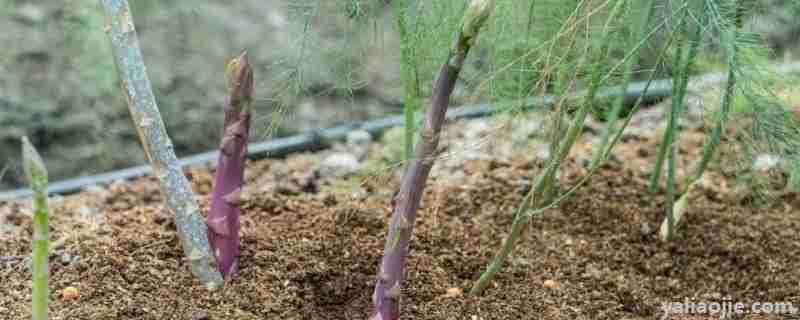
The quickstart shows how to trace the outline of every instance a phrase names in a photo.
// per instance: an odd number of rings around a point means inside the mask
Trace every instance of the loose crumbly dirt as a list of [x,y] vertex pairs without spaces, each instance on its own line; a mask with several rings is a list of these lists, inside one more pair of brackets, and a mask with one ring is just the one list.
[[[530,148],[514,148],[506,157],[466,159],[450,166],[445,160],[428,184],[413,239],[402,303],[403,319],[661,319],[661,303],[686,300],[718,302],[727,297],[736,302],[790,302],[800,308],[800,214],[800,197],[794,193],[782,193],[769,205],[758,205],[735,193],[734,178],[716,168],[693,198],[676,240],[667,244],[658,240],[656,232],[664,213],[663,189],[653,196],[646,191],[648,164],[655,156],[657,138],[629,137],[615,150],[616,160],[605,166],[583,189],[557,207],[534,219],[512,258],[482,298],[471,298],[464,295],[490,260],[510,226],[513,213],[539,164]],[[208,293],[191,276],[184,261],[171,216],[164,210],[155,180],[148,178],[52,200],[52,237],[55,241],[51,267],[52,319],[365,319],[370,309],[370,299],[390,211],[390,198],[397,184],[397,174],[381,179],[357,179],[356,192],[339,192],[335,179],[321,181],[309,172],[316,155],[305,154],[282,160],[266,160],[250,163],[243,209],[241,275],[220,291]],[[0,319],[29,319],[30,275],[25,265],[30,248],[31,223],[24,203],[0,204],[0,213],[9,229],[0,245]],[[588,150],[590,138],[584,138],[561,173],[562,182],[569,186],[585,173],[580,159]],[[212,173],[204,168],[187,171],[207,210]],[[682,158],[695,159],[702,139],[694,130],[683,136]],[[61,294],[66,287],[77,287],[80,298],[66,301]],[[451,125],[449,142],[468,124]],[[672,319],[719,319],[715,316],[672,317]],[[750,315],[744,319],[782,319]]]

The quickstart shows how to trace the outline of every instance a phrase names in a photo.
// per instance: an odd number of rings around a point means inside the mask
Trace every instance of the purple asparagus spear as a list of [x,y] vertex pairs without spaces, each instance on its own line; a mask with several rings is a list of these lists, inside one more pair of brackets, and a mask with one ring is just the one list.
[[465,14],[459,34],[449,54],[447,61],[441,68],[434,85],[431,101],[425,117],[424,125],[420,132],[414,155],[402,178],[400,189],[393,200],[393,211],[383,257],[379,269],[373,299],[374,309],[370,320],[398,320],[400,315],[399,305],[403,282],[405,275],[405,262],[417,212],[427,177],[433,165],[437,152],[439,134],[443,125],[451,94],[466,57],[477,37],[479,30],[494,8],[494,0],[471,0]]
[[226,70],[226,76],[228,91],[224,108],[224,130],[215,177],[210,211],[208,215],[209,241],[217,260],[220,271],[225,279],[237,276],[240,239],[240,214],[239,201],[244,179],[244,171],[247,153],[247,145],[249,132],[253,91],[253,72],[248,60],[247,52],[243,52],[240,56],[231,60],[228,64]]

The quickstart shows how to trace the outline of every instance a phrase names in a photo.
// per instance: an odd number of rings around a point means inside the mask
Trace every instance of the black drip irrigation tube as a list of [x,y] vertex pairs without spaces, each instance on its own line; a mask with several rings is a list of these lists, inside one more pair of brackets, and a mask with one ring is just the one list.
[[[292,153],[321,150],[330,146],[332,142],[342,140],[352,131],[364,130],[376,137],[389,128],[403,125],[404,120],[403,116],[392,116],[384,118],[336,126],[330,128],[315,130],[308,133],[286,137],[258,143],[251,143],[248,147],[249,159],[259,159],[273,157],[282,157]],[[480,104],[457,107],[448,111],[447,116],[448,120],[481,118],[509,110],[530,110],[548,108],[557,100],[555,96],[546,95],[525,100],[493,104]],[[107,185],[117,181],[128,180],[148,175],[153,170],[149,164],[106,173],[82,177],[51,183],[48,188],[49,194],[67,194],[79,192],[89,185]],[[643,103],[654,103],[670,96],[672,92],[672,79],[654,80],[648,90],[644,92],[647,82],[643,81],[630,84],[624,92],[618,87],[605,88],[598,96],[599,100],[614,98],[623,93],[625,105],[633,105],[640,97]],[[213,165],[218,157],[218,151],[211,151],[179,159],[180,164],[185,167]],[[0,192],[0,201],[29,197],[33,194],[29,188]],[[719,83],[726,81],[726,73],[711,73],[691,79],[703,83]],[[779,65],[775,71],[780,74],[800,73],[800,63]],[[579,92],[570,98],[577,99],[583,95]]]

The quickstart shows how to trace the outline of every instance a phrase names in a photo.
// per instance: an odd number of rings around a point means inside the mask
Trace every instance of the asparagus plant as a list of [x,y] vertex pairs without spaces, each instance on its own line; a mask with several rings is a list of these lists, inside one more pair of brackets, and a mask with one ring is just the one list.
[[147,157],[159,182],[161,191],[166,201],[166,208],[175,215],[175,223],[182,241],[184,254],[188,260],[192,273],[211,291],[222,283],[222,278],[216,267],[209,243],[206,226],[199,212],[199,208],[189,182],[183,173],[174,151],[172,143],[167,133],[156,102],[143,60],[130,8],[127,0],[102,0],[107,24],[105,28],[110,41],[123,92],[126,98],[127,104]]
[[400,189],[393,200],[393,212],[385,245],[383,257],[379,267],[373,298],[374,307],[371,320],[399,320],[399,304],[405,272],[405,260],[408,253],[410,240],[419,204],[428,175],[437,155],[438,139],[442,128],[452,92],[467,55],[477,39],[481,27],[494,10],[495,0],[471,0],[468,5],[457,36],[445,62],[442,66],[434,83],[430,105],[425,116],[423,126],[419,134],[413,158],[410,161],[401,181]]
[[239,56],[231,60],[227,65],[226,70],[228,93],[225,101],[223,134],[217,166],[210,210],[208,215],[209,241],[218,262],[219,269],[223,277],[228,278],[237,274],[238,269],[240,218],[239,198],[244,179],[244,173],[251,114],[251,103],[253,99],[253,74],[246,51]]
[[[688,200],[697,183],[702,176],[721,142],[722,133],[731,110],[732,101],[734,97],[737,84],[738,54],[737,31],[719,24],[724,20],[713,3],[706,2],[706,12],[713,15],[711,21],[715,21],[717,27],[721,29],[720,33],[728,66],[727,80],[718,117],[710,135],[703,147],[702,157],[687,182],[688,186],[681,197],[675,202],[674,197],[674,189],[673,182],[668,179],[668,193],[667,212],[659,230],[659,238],[663,241],[668,241],[672,239],[676,227],[679,223],[687,206]],[[668,168],[668,175],[674,175],[674,168]],[[668,157],[674,158],[674,150]],[[736,6],[736,0],[732,0],[733,5]],[[675,162],[671,158],[669,162]]]
[[[655,165],[650,177],[649,186],[650,192],[656,192],[658,186],[658,182],[662,174],[664,161],[668,157],[668,152],[675,138],[678,127],[675,123],[678,119],[680,112],[683,107],[685,97],[687,92],[688,82],[690,75],[690,71],[697,56],[703,29],[704,27],[702,21],[705,15],[701,13],[694,32],[689,40],[688,47],[684,48],[684,42],[679,40],[675,58],[675,65],[679,67],[677,76],[673,78],[673,95],[669,106],[668,115],[669,113],[667,128],[662,139],[657,156]],[[688,17],[690,14],[688,10],[679,23],[681,29],[686,26]]]
[[[677,51],[675,64],[681,66],[679,72],[679,76],[674,79],[673,83],[676,89],[676,94],[672,95],[672,100],[668,110],[667,128],[659,148],[659,152],[656,161],[655,168],[651,176],[650,185],[651,193],[656,190],[665,158],[667,162],[666,221],[662,233],[668,238],[672,236],[675,219],[674,205],[675,201],[675,167],[676,147],[674,143],[677,129],[678,131],[677,123],[684,98],[688,86],[689,70],[697,50],[698,41],[694,41],[690,46],[685,54],[682,49],[683,42],[679,42]],[[679,23],[680,27],[684,27],[687,13]],[[698,26],[695,40],[699,39],[700,26]]]
[[48,175],[43,162],[37,151],[26,137],[22,137],[22,152],[24,172],[34,194],[33,236],[32,271],[32,320],[44,320],[48,319],[49,290],[48,285],[49,272],[48,267],[49,245],[49,230],[47,197]]
[[[601,140],[601,144],[592,161],[589,171],[577,184],[562,195],[556,198],[554,193],[556,180],[555,175],[559,166],[563,162],[582,131],[585,119],[595,99],[599,89],[616,67],[611,69],[604,77],[601,66],[610,51],[611,36],[608,24],[604,27],[602,46],[597,51],[599,60],[595,62],[585,100],[576,113],[565,135],[554,135],[550,146],[555,151],[547,163],[544,170],[537,178],[533,187],[525,196],[516,211],[510,234],[506,238],[492,261],[470,291],[470,295],[476,296],[481,295],[501,268],[512,252],[518,239],[522,236],[524,228],[533,216],[553,207],[573,193],[589,179],[606,159],[629,123],[633,114],[638,108],[642,102],[641,98],[637,101],[628,116],[617,130],[615,123],[610,121],[604,131],[610,136]],[[624,59],[631,59],[638,56],[638,52],[646,41],[658,30],[664,26],[666,22],[648,34],[641,33],[632,35],[637,43],[631,48],[633,52]],[[611,10],[609,22],[614,20],[622,13],[624,5],[629,1],[618,1]],[[648,23],[652,2],[647,2],[645,7],[648,12],[639,23],[643,30]],[[621,101],[615,101],[612,109],[619,109]],[[653,74],[645,87],[644,92],[649,90]],[[630,77],[625,77],[623,87],[627,87]],[[622,62],[629,71],[630,65],[626,60]],[[618,114],[620,110],[611,110]],[[612,131],[614,134],[609,143]]]

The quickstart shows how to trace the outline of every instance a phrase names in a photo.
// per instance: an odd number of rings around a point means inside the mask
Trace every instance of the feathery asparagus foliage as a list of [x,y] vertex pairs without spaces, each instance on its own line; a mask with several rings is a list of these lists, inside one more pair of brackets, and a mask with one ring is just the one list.
[[48,285],[49,279],[48,261],[49,253],[49,222],[47,200],[48,177],[46,168],[40,156],[27,137],[21,137],[22,147],[23,166],[26,177],[31,188],[34,192],[33,201],[34,210],[33,219],[33,231],[32,274],[32,320],[48,320],[49,289]]
[[[668,241],[673,238],[676,229],[690,204],[690,197],[720,148],[729,123],[733,122],[733,135],[729,135],[729,139],[740,144],[727,146],[735,149],[733,158],[745,164],[739,172],[750,171],[757,155],[769,154],[791,162],[796,159],[800,148],[800,127],[796,118],[791,116],[791,109],[775,97],[769,80],[777,77],[770,70],[764,57],[769,55],[756,35],[745,32],[741,27],[741,12],[752,5],[734,0],[717,1],[713,0],[702,0],[697,20],[699,28],[705,30],[698,38],[710,38],[719,48],[727,69],[727,82],[723,88],[718,110],[709,113],[711,125],[706,137],[701,156],[694,168],[685,177],[686,189],[674,203],[678,188],[668,181],[667,216],[661,226],[659,236],[661,240]],[[760,185],[757,178],[750,181],[756,194],[762,194],[765,185]],[[744,176],[753,176],[761,173],[755,172]]]
[[[729,115],[737,84],[738,58],[738,48],[737,31],[732,23],[725,21],[719,10],[718,3],[704,0],[705,10],[710,16],[710,27],[715,27],[720,35],[727,63],[728,73],[726,85],[719,112],[716,118],[716,122],[710,134],[703,147],[702,156],[693,173],[687,180],[687,188],[683,195],[675,203],[674,169],[675,151],[671,150],[668,169],[667,194],[667,214],[660,228],[659,234],[661,241],[670,241],[674,236],[675,230],[681,219],[688,204],[688,200],[697,182],[702,176],[715,153],[721,141],[722,133]],[[737,9],[736,0],[728,0],[735,11]]]
[[[555,182],[553,178],[548,179],[563,160],[580,131],[582,124],[579,120],[584,117],[580,109],[567,133],[560,141],[554,141],[559,146],[553,150],[558,150],[545,167],[545,172],[541,173],[534,188],[526,195],[516,213],[512,229],[495,258],[470,291],[470,295],[480,295],[500,269],[504,261],[513,249],[516,240],[521,236],[523,227],[531,217],[538,215],[556,206],[585,184],[607,159],[619,139],[643,101],[641,96],[635,103],[618,129],[614,122],[608,122],[604,132],[614,132],[613,137],[598,144],[596,153],[590,165],[588,173],[577,183],[568,190],[557,197],[550,195],[545,191],[555,189],[547,182]],[[645,33],[633,32],[628,39],[632,46],[621,61],[609,70],[595,69],[589,74],[592,78],[583,106],[592,105],[597,89],[615,75],[616,69],[627,64],[627,60],[638,56],[638,51],[642,49],[652,36],[673,22],[687,10],[688,5],[684,4],[679,6],[654,28]],[[665,56],[670,45],[675,40],[676,34],[669,34],[666,42],[662,45],[653,69],[650,73],[649,79],[644,89],[645,94],[649,89]],[[600,43],[607,43],[606,39],[612,36],[605,27]],[[648,25],[649,17],[632,25]],[[607,51],[612,48],[601,45],[599,52]],[[605,25],[616,19],[615,15],[611,14]],[[623,76],[623,85],[627,85],[630,78]],[[626,12],[637,12],[626,5],[621,7],[627,8]],[[612,110],[618,107],[613,105],[619,102],[613,101]],[[611,9],[612,13],[619,7],[615,6]],[[642,8],[649,11],[652,7]]]
[[[462,72],[466,89],[455,93],[468,92],[472,97],[487,96],[500,101],[510,98],[520,102],[498,111],[516,112],[533,94],[550,93],[555,97],[552,110],[550,155],[531,192],[526,195],[517,211],[509,238],[518,238],[530,218],[554,207],[584,185],[608,157],[643,100],[638,101],[631,110],[624,110],[622,98],[600,102],[597,93],[603,86],[620,84],[624,89],[638,73],[649,74],[651,80],[665,70],[674,70],[672,87],[674,95],[667,107],[668,123],[659,151],[659,160],[650,185],[657,186],[660,175],[667,171],[667,190],[673,224],[678,221],[683,210],[689,205],[687,195],[698,187],[691,182],[681,198],[676,183],[678,177],[677,144],[680,119],[684,116],[684,100],[688,93],[689,78],[718,47],[729,52],[729,38],[742,42],[740,35],[726,36],[716,29],[710,0],[674,0],[661,7],[653,1],[556,1],[540,0],[527,2],[499,2],[495,13],[504,19],[494,19],[485,37],[489,48],[474,55],[475,64],[467,64]],[[452,2],[418,2],[417,8],[428,6],[413,23],[420,29],[409,32],[408,23],[397,25],[401,34],[411,34],[412,43],[413,53],[400,54],[404,64],[411,56],[418,83],[426,83],[430,61],[438,61],[430,50],[439,39],[434,35],[450,23],[447,12],[453,8]],[[588,173],[575,185],[561,194],[557,184],[558,169],[582,130],[582,121],[598,108],[605,112],[598,116],[608,121],[590,161]],[[705,149],[697,171],[703,171],[713,157],[715,146]],[[639,58],[646,46],[658,48],[656,68],[651,63],[653,56]],[[766,116],[770,111],[777,119],[779,112],[759,109],[761,113],[754,124],[775,123]],[[718,135],[712,130],[708,147],[724,133],[725,117]],[[611,32],[606,28],[598,27],[599,16],[605,21],[604,25],[614,25],[611,30],[622,29],[628,32]],[[576,103],[567,97],[577,91],[587,96]],[[403,85],[408,93],[408,63],[403,68]],[[513,250],[514,242],[505,241],[499,254]],[[771,146],[769,150],[790,150],[792,145],[781,142],[782,146]],[[727,2],[714,0],[726,13],[724,18],[729,20]],[[625,51],[623,58],[618,58],[617,43],[622,43]],[[728,85],[736,87],[741,77],[738,73]],[[764,134],[779,134],[775,129],[768,133],[763,126],[755,126]],[[743,96],[747,97],[748,89],[732,88]],[[415,122],[410,112],[405,112],[407,123]],[[763,99],[763,91],[752,95],[752,99]],[[620,14],[614,17],[613,8],[622,8]],[[652,29],[651,20],[660,18],[656,27]],[[665,9],[668,14],[660,16],[654,12]],[[483,290],[477,285],[472,287],[473,293]],[[661,63],[667,55],[673,63]],[[632,22],[615,25],[626,18]],[[408,3],[394,3],[405,9]],[[526,30],[525,36],[520,36],[518,30]],[[488,272],[483,275],[491,280],[492,274]],[[422,87],[419,95],[429,93]],[[491,70],[487,77],[486,65]],[[485,286],[490,281],[481,279]],[[731,112],[721,110],[720,115]],[[627,116],[619,123],[626,112]]]
[[144,63],[138,40],[130,7],[127,0],[102,0],[107,24],[105,28],[110,41],[115,62],[129,110],[146,154],[153,168],[154,175],[158,178],[161,191],[166,201],[166,206],[175,216],[175,223],[182,241],[184,253],[193,274],[211,291],[222,284],[222,278],[215,265],[215,261],[208,241],[207,228],[199,212],[199,208],[189,182],[184,174],[175,154],[172,143],[167,133],[156,102]]
[[[610,138],[615,131],[616,124],[622,111],[624,104],[624,91],[628,86],[633,78],[634,66],[639,60],[641,50],[634,50],[632,55],[624,64],[623,76],[622,84],[618,93],[618,97],[613,101],[611,109],[607,116],[607,123],[605,128],[602,133],[599,144],[600,148],[597,147],[591,163],[594,166],[603,160],[603,155]],[[646,30],[655,11],[654,0],[641,1],[641,6],[638,11],[641,18],[633,27],[633,31],[630,36],[625,39],[627,47],[634,47],[638,41],[646,36]]]
[[[549,205],[553,199],[556,186],[556,172],[568,154],[583,129],[586,118],[594,104],[594,100],[599,89],[603,83],[602,79],[605,74],[603,67],[608,56],[610,47],[610,39],[611,35],[610,24],[617,19],[622,12],[626,1],[616,1],[610,13],[603,30],[601,45],[593,50],[594,60],[591,67],[591,80],[585,98],[563,137],[557,130],[553,135],[551,146],[556,145],[557,147],[545,166],[545,170],[536,178],[534,186],[526,195],[517,210],[510,232],[493,260],[471,289],[469,294],[474,296],[481,295],[494,277],[500,270],[515,246],[530,218],[528,211],[531,207],[538,208]],[[580,5],[576,8],[576,12],[582,9]],[[585,50],[589,50],[588,46]]]
[[413,154],[414,136],[416,123],[414,113],[419,109],[420,99],[420,92],[418,74],[419,72],[414,61],[415,37],[417,31],[416,19],[409,23],[409,16],[416,17],[415,11],[417,10],[416,1],[412,0],[398,0],[396,6],[397,25],[401,44],[401,70],[405,93],[403,106],[404,110],[404,144],[405,160],[409,161]]
[[[781,70],[765,67],[767,63],[765,58],[771,53],[764,49],[758,35],[747,33],[731,25],[728,13],[735,4],[714,8],[721,12],[720,18],[713,22],[721,29],[727,27],[736,32],[736,89],[730,114],[727,121],[734,124],[729,126],[736,129],[733,135],[728,134],[729,139],[737,143],[733,146],[722,144],[730,149],[740,164],[739,171],[742,177],[750,178],[758,200],[769,200],[773,196],[771,188],[768,183],[762,183],[758,180],[769,180],[770,171],[762,172],[754,166],[759,156],[767,155],[781,159],[785,166],[776,171],[792,171],[797,170],[800,157],[800,118],[795,105],[786,104],[788,101],[776,95],[773,88],[778,87],[796,86],[790,78],[779,74],[787,71],[797,73],[798,67],[794,66]],[[787,187],[791,188],[794,172],[788,172],[789,176]]]
[[405,275],[405,262],[419,204],[428,175],[437,155],[438,141],[452,93],[465,59],[477,40],[481,28],[492,12],[495,5],[494,0],[471,0],[465,11],[460,29],[446,60],[441,68],[434,86],[430,105],[427,111],[424,123],[419,135],[414,157],[408,164],[402,179],[400,189],[394,200],[394,207],[383,256],[379,269],[373,299],[374,308],[370,319],[377,320],[397,320],[400,316],[399,304],[402,292],[402,285]]
[[[687,40],[688,44],[683,41],[678,41],[675,57],[675,65],[679,68],[677,76],[673,78],[673,94],[668,113],[668,124],[661,142],[659,148],[654,168],[651,174],[649,188],[651,192],[655,192],[658,187],[658,182],[663,170],[664,161],[672,144],[675,140],[676,132],[679,129],[676,123],[683,107],[688,85],[691,69],[698,53],[704,25],[702,21],[705,14],[699,11],[699,20],[691,37]],[[688,10],[679,23],[678,32],[680,32],[687,27],[687,21],[692,12]],[[683,3],[689,3],[690,0],[688,0]]]
[[[675,40],[674,35],[666,39],[666,43],[662,46],[660,51],[656,57],[653,68],[647,72],[649,76],[642,91],[642,95],[634,102],[627,115],[611,140],[604,145],[601,144],[597,146],[602,152],[601,160],[596,162],[591,165],[586,175],[582,178],[569,189],[564,192],[547,205],[537,209],[531,209],[526,213],[532,217],[543,214],[547,210],[552,209],[572,195],[588,182],[591,178],[599,169],[604,162],[607,161],[609,156],[620,139],[636,113],[642,105],[645,97],[649,91],[655,78],[660,74],[656,71],[664,69],[663,64],[667,54],[667,50]],[[674,12],[680,13],[683,8]],[[639,49],[642,47],[638,46],[633,49]],[[663,27],[667,22],[661,24]],[[653,30],[658,31],[660,27]],[[654,31],[649,34],[654,34]],[[646,41],[642,41],[641,44]]]
[[220,272],[224,278],[236,277],[238,271],[238,259],[240,251],[240,210],[239,206],[241,191],[243,185],[251,116],[251,105],[253,98],[253,73],[246,51],[228,62],[225,73],[227,81],[228,91],[224,108],[224,117],[223,136],[220,146],[220,152],[216,170],[210,210],[208,215],[209,241],[218,262]]

